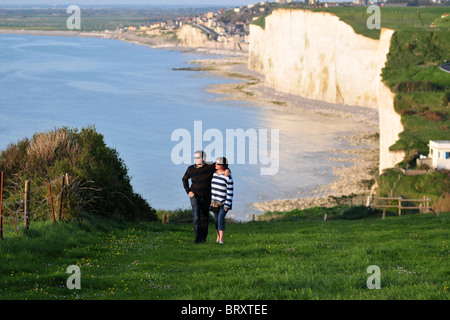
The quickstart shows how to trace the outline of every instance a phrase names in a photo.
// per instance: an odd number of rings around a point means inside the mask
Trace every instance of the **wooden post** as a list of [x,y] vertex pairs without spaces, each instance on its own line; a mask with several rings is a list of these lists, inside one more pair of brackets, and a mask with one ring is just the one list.
[[28,230],[29,229],[30,219],[30,184],[29,180],[26,180],[25,183],[24,202],[24,226],[25,230]]
[[3,239],[3,223],[2,210],[3,202],[2,204],[3,198],[3,171],[1,171],[0,184],[0,238]]
[[382,220],[385,220],[386,210],[386,208],[383,208],[383,211]]
[[399,216],[401,216],[401,205],[402,201],[401,203],[402,198],[400,196],[398,199],[399,203],[398,208],[399,212]]
[[62,179],[62,183],[61,194],[60,201],[59,216],[59,220],[63,219],[62,218],[62,214],[63,200],[64,196],[65,182],[65,178],[66,180],[65,174]]
[[52,218],[53,220],[53,224],[56,224],[56,222],[54,210],[52,195],[51,190],[51,186],[49,183],[48,187],[49,193],[49,199],[51,207]]
[[324,216],[324,221],[327,221],[327,213],[325,213]]
[[169,215],[168,213],[164,213],[162,219],[163,224],[169,224]]

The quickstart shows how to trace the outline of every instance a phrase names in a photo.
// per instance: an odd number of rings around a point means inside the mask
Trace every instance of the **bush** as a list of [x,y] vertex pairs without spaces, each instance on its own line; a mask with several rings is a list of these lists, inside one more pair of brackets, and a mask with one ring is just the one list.
[[[0,170],[4,171],[5,179],[5,199],[16,200],[21,199],[22,195],[21,189],[25,180],[30,180],[34,199],[44,199],[48,193],[48,184],[52,185],[52,193],[56,195],[60,194],[62,189],[62,177],[67,173],[69,177],[69,183],[66,187],[65,199],[63,205],[64,219],[69,220],[75,218],[83,211],[106,217],[117,217],[138,218],[156,220],[155,210],[139,195],[133,192],[126,166],[116,150],[107,147],[101,134],[97,133],[94,127],[89,127],[78,130],[65,127],[51,131],[35,134],[31,140],[26,138],[15,144],[10,144],[0,155]],[[35,218],[45,218],[49,213],[38,214]]]
[[393,87],[393,91],[397,93],[398,92],[400,92],[413,93],[417,91],[424,92],[433,92],[442,90],[441,87],[435,84],[430,81],[405,81],[403,82],[399,82]]
[[448,92],[447,92],[443,94],[441,98],[441,106],[443,107],[447,107],[449,104],[450,97],[450,93]]

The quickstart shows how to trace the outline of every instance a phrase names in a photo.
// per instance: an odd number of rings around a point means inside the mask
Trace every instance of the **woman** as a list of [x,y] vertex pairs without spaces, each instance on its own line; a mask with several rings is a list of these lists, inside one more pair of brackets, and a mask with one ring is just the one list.
[[226,157],[221,157],[217,159],[215,166],[216,170],[211,181],[211,208],[214,213],[217,238],[216,242],[223,245],[223,239],[225,228],[225,217],[230,209],[231,211],[233,195],[233,180],[231,174],[226,177],[225,172],[228,168],[228,163]]

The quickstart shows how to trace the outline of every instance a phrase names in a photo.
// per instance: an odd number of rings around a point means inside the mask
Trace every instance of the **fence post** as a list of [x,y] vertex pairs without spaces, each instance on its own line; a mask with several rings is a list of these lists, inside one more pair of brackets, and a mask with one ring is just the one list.
[[385,220],[386,208],[383,208],[383,211],[382,220]]
[[56,224],[56,222],[54,210],[52,195],[51,190],[51,186],[49,183],[48,187],[49,193],[49,197],[51,208],[52,218],[53,220],[53,224]]
[[429,204],[430,199],[429,198],[424,196],[424,197],[426,200],[425,204],[426,206],[426,211],[424,211],[428,213],[429,211],[430,213]]
[[29,180],[26,180],[25,183],[24,205],[24,226],[25,230],[28,230],[29,229],[30,219],[30,184]]
[[168,213],[164,213],[162,217],[162,220],[163,224],[169,224],[169,215]]
[[66,178],[64,174],[62,180],[62,185],[60,201],[59,216],[59,220],[63,219],[62,218],[62,210],[64,194],[65,184],[65,180]]
[[399,203],[398,208],[399,212],[399,216],[401,216],[401,202],[402,198],[400,196],[398,199]]
[[1,171],[0,186],[0,237],[3,241],[3,223],[2,210],[3,202],[2,204],[3,198],[3,171]]

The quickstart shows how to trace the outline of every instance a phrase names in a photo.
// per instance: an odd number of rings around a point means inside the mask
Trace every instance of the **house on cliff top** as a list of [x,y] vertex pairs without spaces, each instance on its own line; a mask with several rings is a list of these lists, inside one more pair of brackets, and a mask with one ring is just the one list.
[[450,140],[430,140],[429,147],[429,153],[428,158],[424,158],[418,159],[418,164],[426,164],[433,169],[438,170],[444,169],[446,170],[450,170]]

